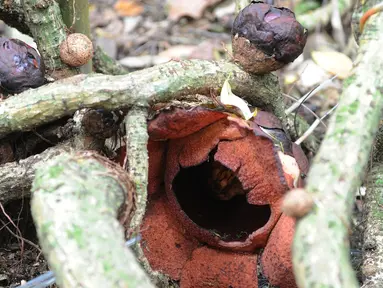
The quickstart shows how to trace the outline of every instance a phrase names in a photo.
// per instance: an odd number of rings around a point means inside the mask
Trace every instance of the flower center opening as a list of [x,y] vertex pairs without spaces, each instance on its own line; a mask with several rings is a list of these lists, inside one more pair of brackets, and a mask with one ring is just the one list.
[[244,190],[239,180],[236,176],[236,171],[231,170],[214,160],[214,151],[209,155],[209,160],[197,166],[185,168],[181,168],[173,182],[173,191],[179,204],[188,217],[196,224],[200,227],[207,230],[214,235],[219,237],[223,241],[243,241],[251,234],[266,224],[270,218],[271,210],[269,205],[252,205],[247,202],[246,195],[248,191]]

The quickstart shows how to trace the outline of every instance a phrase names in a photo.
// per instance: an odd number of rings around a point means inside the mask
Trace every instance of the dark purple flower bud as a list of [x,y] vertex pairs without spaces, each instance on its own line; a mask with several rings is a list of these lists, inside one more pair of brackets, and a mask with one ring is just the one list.
[[239,62],[246,71],[259,74],[267,73],[276,70],[293,61],[301,54],[306,43],[307,37],[307,30],[296,20],[293,12],[286,8],[278,8],[261,2],[253,1],[248,6],[241,10],[234,22],[232,30],[233,40],[233,51],[235,60]]
[[19,93],[29,88],[35,88],[45,84],[44,72],[45,74],[45,67],[43,62],[36,50],[25,43],[17,39],[11,39],[0,37],[0,89],[10,93]]

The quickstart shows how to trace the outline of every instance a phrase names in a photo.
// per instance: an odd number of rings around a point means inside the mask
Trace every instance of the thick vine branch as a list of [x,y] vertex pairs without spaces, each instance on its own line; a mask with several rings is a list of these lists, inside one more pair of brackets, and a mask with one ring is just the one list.
[[98,75],[79,75],[41,87],[37,89],[32,89],[7,99],[0,103],[0,138],[14,131],[24,131],[73,113],[77,110],[84,107],[95,108],[113,109],[132,106],[137,103],[148,102],[150,106],[155,103],[168,101],[182,95],[199,94],[209,95],[213,93],[218,96],[224,81],[228,78],[234,92],[246,99],[253,105],[265,108],[271,111],[284,122],[285,118],[284,106],[277,79],[273,74],[261,76],[251,75],[243,71],[237,66],[231,63],[223,62],[213,62],[201,60],[190,60],[186,61],[172,61],[165,64],[131,73],[127,75],[116,76]]
[[134,106],[128,113],[125,119],[126,132],[127,168],[129,172],[130,178],[134,184],[136,193],[135,197],[136,201],[136,210],[130,224],[130,229],[129,234],[136,232],[140,229],[140,226],[146,210],[148,177],[148,153],[147,149],[148,139],[147,127],[148,107],[142,106]]
[[359,53],[359,57],[352,76],[345,81],[344,90],[337,110],[331,121],[325,138],[310,171],[306,190],[313,194],[316,204],[311,213],[302,219],[298,221],[293,248],[293,261],[298,287],[340,287],[354,288],[359,287],[350,264],[348,237],[349,221],[356,189],[361,183],[379,122],[383,105],[383,58],[379,57],[383,43],[383,14],[380,14],[369,21],[361,38]]
[[95,51],[93,59],[93,65],[95,72],[102,73],[102,74],[119,75],[123,75],[128,73],[129,71],[126,69],[120,64],[105,53],[101,48],[97,46],[95,49]]
[[117,217],[119,209],[125,204],[124,212],[131,209],[132,201],[132,186],[125,171],[95,153],[85,152],[74,155],[63,154],[57,157],[38,169],[33,185],[32,212],[40,243],[61,288],[62,287],[136,287],[149,288],[154,287],[137,262],[133,253],[124,246],[124,235],[122,227],[118,222]]
[[51,70],[63,68],[63,64],[60,59],[59,46],[66,38],[65,25],[62,19],[59,6],[56,1],[25,0],[24,0],[22,1],[25,15],[25,19],[31,33],[38,46],[39,51],[43,58],[46,67]]
[[4,164],[0,166],[0,202],[4,205],[9,201],[19,199],[25,197],[30,197],[30,191],[32,182],[34,178],[36,169],[45,165],[48,160],[64,152],[68,152],[70,149],[70,145],[59,145],[47,149],[40,154],[34,155],[22,160]]

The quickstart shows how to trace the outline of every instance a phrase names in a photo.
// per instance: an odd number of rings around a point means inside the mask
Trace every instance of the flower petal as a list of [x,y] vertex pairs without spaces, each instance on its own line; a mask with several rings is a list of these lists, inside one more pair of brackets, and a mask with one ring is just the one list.
[[257,288],[258,286],[257,271],[257,255],[253,254],[252,255],[240,254],[212,249],[207,247],[202,247],[195,250],[192,255],[192,259],[186,264],[183,270],[180,285],[183,288],[195,288],[228,287],[236,287]]
[[262,268],[263,266],[263,272],[273,286],[275,285],[281,288],[292,288],[296,287],[291,258],[291,246],[293,239],[295,224],[295,220],[283,214],[282,215],[278,222],[271,233],[267,244],[261,258]]
[[233,171],[237,171],[237,176],[245,190],[250,190],[247,195],[248,203],[256,205],[261,205],[274,202],[280,199],[288,189],[284,175],[277,158],[272,141],[266,138],[253,135],[249,135],[248,137],[234,141],[226,141],[219,144],[215,159]]
[[159,195],[157,194],[151,197],[149,206],[141,228],[143,241],[141,245],[145,256],[148,260],[153,270],[161,272],[168,275],[175,280],[179,280],[180,278],[182,269],[186,262],[191,256],[192,251],[197,247],[198,243],[196,240],[185,235],[185,231],[180,226],[173,215],[169,214],[166,204],[166,197],[163,193]]
[[197,107],[190,110],[176,108],[171,111],[163,111],[155,118],[148,123],[148,132],[152,140],[157,140],[181,138],[196,132],[208,125],[222,118],[226,118],[228,114],[209,110],[201,107]]

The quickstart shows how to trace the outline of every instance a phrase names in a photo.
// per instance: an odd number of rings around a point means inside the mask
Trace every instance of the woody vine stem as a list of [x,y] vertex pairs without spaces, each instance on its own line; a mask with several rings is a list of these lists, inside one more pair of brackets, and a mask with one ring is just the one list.
[[[359,287],[350,263],[350,257],[348,239],[350,224],[350,218],[354,200],[355,191],[360,185],[366,169],[375,135],[377,131],[383,105],[383,77],[382,73],[383,57],[375,57],[383,44],[383,14],[377,14],[367,23],[359,41],[358,57],[352,74],[344,83],[344,88],[338,108],[332,118],[321,147],[310,170],[306,189],[317,200],[312,212],[297,223],[293,248],[293,261],[298,287]],[[378,1],[364,1],[363,8],[374,6]]]

